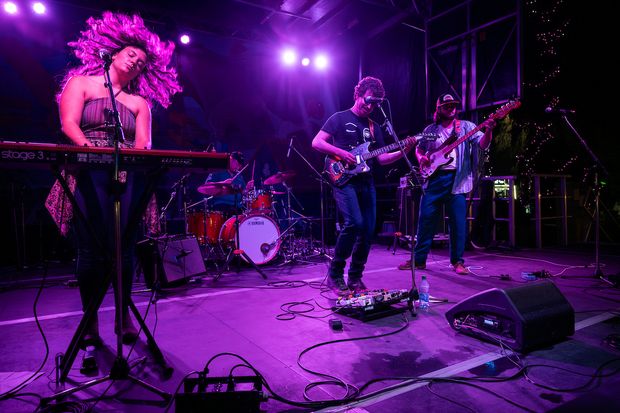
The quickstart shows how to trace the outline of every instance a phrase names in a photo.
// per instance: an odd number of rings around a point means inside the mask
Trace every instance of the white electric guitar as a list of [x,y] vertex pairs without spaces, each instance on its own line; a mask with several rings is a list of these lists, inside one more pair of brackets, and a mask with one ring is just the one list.
[[[446,164],[450,163],[453,159],[452,157],[448,156],[453,149],[463,142],[467,140],[482,128],[482,124],[477,126],[463,136],[452,142],[446,141],[443,145],[436,149],[428,152],[424,155],[429,158],[429,163],[424,165],[420,165],[420,175],[425,179],[430,178],[437,169]],[[516,100],[506,103],[489,116],[489,119],[497,120],[503,118],[511,111],[521,106],[521,101]]]

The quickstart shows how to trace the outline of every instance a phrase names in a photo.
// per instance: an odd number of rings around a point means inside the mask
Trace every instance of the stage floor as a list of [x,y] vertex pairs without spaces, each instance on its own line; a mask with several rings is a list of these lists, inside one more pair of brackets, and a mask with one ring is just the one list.
[[[382,394],[330,408],[306,408],[283,403],[272,398],[261,404],[263,411],[447,412],[460,411],[492,412],[591,411],[620,411],[620,375],[608,375],[620,369],[620,351],[605,340],[612,334],[620,334],[620,290],[593,276],[594,253],[591,248],[503,251],[468,250],[465,257],[472,275],[456,275],[449,265],[447,248],[435,248],[425,271],[415,271],[418,280],[423,273],[429,277],[431,296],[446,302],[432,304],[430,310],[413,317],[407,312],[365,322],[330,311],[335,302],[333,293],[320,290],[327,270],[326,258],[314,257],[307,261],[283,264],[274,262],[262,267],[269,278],[265,281],[253,268],[227,272],[215,283],[211,276],[161,293],[150,305],[150,292],[134,292],[133,297],[146,322],[175,373],[165,380],[142,335],[135,347],[123,346],[130,362],[146,357],[131,373],[157,387],[173,394],[186,374],[203,368],[218,353],[233,353],[243,358],[264,376],[272,391],[284,399],[304,403],[304,388],[314,382],[328,380],[333,382],[308,389],[307,396],[314,400],[332,400],[344,397],[348,391],[336,381],[359,387],[372,380],[378,380],[362,391],[362,395],[388,387],[392,388]],[[498,346],[457,332],[448,325],[444,314],[454,304],[488,288],[509,288],[535,282],[522,280],[520,273],[546,270],[575,310],[576,330],[571,338],[518,356]],[[37,370],[44,359],[46,347],[35,322],[33,305],[44,270],[29,270],[21,273],[3,272],[0,296],[0,392],[5,392]],[[78,289],[65,283],[72,279],[71,268],[50,268],[37,305],[37,314],[49,348],[49,356],[37,379],[21,391],[50,397],[56,391],[54,356],[65,351],[81,317]],[[73,401],[96,400],[105,392],[94,411],[164,412],[157,396],[125,381],[107,382],[77,393]],[[402,248],[394,254],[378,244],[371,252],[364,279],[370,289],[410,289],[411,273],[395,268],[409,256]],[[100,331],[105,345],[97,354],[100,374],[107,374],[117,351],[113,327],[113,295],[109,292],[99,312]],[[29,395],[0,402],[0,412],[33,412],[39,402],[35,396]],[[228,376],[232,367],[244,362],[232,356],[220,356],[209,365],[209,376]],[[618,251],[600,254],[603,274],[618,274],[620,266]],[[78,383],[99,375],[83,376],[79,370],[82,356],[80,352],[68,377]],[[330,329],[329,319],[342,320],[343,332]],[[233,375],[254,375],[247,367],[235,367]],[[519,374],[519,366],[529,366],[526,376]],[[500,279],[500,274],[509,274],[510,280]],[[310,370],[334,377],[318,376]],[[307,348],[332,341],[304,352]],[[431,383],[422,376],[435,378]],[[143,287],[135,282],[134,290]]]

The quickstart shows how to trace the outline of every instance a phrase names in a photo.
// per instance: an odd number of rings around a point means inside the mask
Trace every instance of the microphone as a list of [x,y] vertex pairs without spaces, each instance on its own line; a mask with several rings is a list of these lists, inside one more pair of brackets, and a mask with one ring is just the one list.
[[100,49],[98,52],[99,57],[106,63],[108,63],[108,64],[112,62],[112,54],[106,49]]
[[274,242],[270,244],[266,243],[261,244],[260,249],[261,252],[265,255],[266,255],[275,247],[276,243],[277,242]]
[[291,149],[293,145],[293,143],[294,137],[291,137],[286,157],[289,158],[290,156]]
[[371,103],[377,103],[379,104],[383,102],[384,98],[382,98],[371,96],[367,96],[365,97],[364,98],[364,103],[368,104]]
[[545,113],[550,114],[560,114],[564,115],[569,114],[574,114],[577,112],[573,109],[554,107],[550,107],[550,106],[545,108]]
[[187,256],[193,252],[194,251],[188,250],[186,250],[182,249],[179,254],[175,257],[177,261],[180,261],[178,260]]

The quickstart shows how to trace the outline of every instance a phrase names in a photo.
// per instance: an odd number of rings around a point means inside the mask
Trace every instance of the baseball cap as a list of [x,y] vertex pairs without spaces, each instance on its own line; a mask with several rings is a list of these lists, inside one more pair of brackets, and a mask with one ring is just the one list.
[[448,93],[444,93],[438,97],[436,104],[437,107],[449,104],[459,104],[460,102],[459,100],[455,98],[452,94]]

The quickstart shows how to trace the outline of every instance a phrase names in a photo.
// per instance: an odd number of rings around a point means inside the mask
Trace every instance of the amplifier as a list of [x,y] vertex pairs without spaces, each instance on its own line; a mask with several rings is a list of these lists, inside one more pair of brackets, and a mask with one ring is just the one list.
[[194,236],[178,235],[169,235],[157,238],[151,238],[137,243],[136,254],[141,265],[147,287],[152,288],[158,284],[163,288],[186,282],[189,278],[206,272],[204,261],[197,241]]

